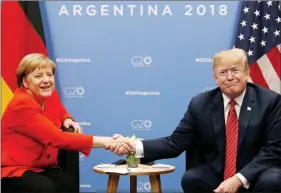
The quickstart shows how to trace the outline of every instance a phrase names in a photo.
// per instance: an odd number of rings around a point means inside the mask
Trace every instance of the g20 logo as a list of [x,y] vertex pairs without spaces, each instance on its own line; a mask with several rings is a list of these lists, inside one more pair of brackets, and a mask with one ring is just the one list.
[[131,122],[131,126],[133,129],[137,129],[141,130],[141,129],[145,130],[146,129],[150,129],[152,125],[152,124],[151,120],[145,119],[147,120],[132,120]]
[[85,89],[82,87],[65,87],[63,91],[66,96],[69,97],[80,97],[84,96],[85,92]]
[[131,59],[131,63],[132,63],[134,67],[151,67],[152,59],[150,56],[133,56]]
[[150,182],[138,182],[137,189],[138,192],[151,192],[151,186]]

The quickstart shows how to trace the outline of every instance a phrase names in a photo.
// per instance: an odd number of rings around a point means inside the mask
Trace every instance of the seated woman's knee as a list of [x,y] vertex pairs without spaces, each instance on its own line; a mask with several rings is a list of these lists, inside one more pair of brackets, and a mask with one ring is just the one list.
[[56,184],[55,184],[51,181],[42,181],[39,183],[33,185],[35,186],[29,188],[33,190],[32,191],[43,193],[48,193],[55,192],[57,191],[57,187]]
[[64,191],[68,191],[70,193],[74,192],[78,189],[77,187],[77,183],[75,179],[72,175],[65,175],[64,179],[60,181],[58,188],[59,190]]

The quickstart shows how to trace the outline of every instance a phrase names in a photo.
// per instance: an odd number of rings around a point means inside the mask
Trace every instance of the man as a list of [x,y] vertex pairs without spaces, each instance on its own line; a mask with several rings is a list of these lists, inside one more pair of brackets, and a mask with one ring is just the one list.
[[[191,100],[187,110],[183,118],[171,136],[156,139],[139,141],[129,144],[133,148],[128,151],[133,151],[146,161],[151,161],[160,159],[176,157],[186,150],[188,151],[191,146],[197,148],[199,161],[197,165],[187,170],[182,179],[182,187],[185,192],[233,192],[242,191],[265,192],[277,192],[281,191],[281,96],[272,91],[247,82],[249,75],[249,71],[246,53],[240,49],[232,49],[219,52],[214,57],[213,70],[215,80],[219,87],[213,90],[197,95]],[[126,147],[119,144],[111,145],[106,146],[107,149],[121,155]]]

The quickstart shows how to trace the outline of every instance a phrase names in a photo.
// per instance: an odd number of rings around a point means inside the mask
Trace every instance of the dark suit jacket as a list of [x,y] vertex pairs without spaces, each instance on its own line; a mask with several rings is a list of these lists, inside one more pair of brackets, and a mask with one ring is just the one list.
[[[220,89],[216,89],[197,95],[192,99],[184,116],[177,127],[174,131],[171,136],[150,140],[143,140],[144,152],[144,161],[152,161],[160,159],[176,157],[186,150],[195,145],[199,153],[199,163],[208,164],[217,172],[222,172],[224,167],[225,145],[225,129],[224,110],[222,93]],[[239,139],[237,161],[237,172],[241,173],[250,183],[261,172],[266,169],[272,167],[281,167],[281,96],[272,91],[250,83],[248,82],[239,117]]]

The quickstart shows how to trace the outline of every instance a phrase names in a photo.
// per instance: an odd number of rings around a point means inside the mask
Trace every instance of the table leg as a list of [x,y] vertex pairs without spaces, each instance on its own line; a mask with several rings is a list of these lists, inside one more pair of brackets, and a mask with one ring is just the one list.
[[137,176],[130,176],[130,193],[137,193]]
[[107,191],[107,193],[117,193],[117,189],[119,180],[119,175],[116,175],[110,174],[108,178]]
[[152,193],[162,193],[161,180],[160,175],[149,175],[150,182],[151,186],[151,189]]

